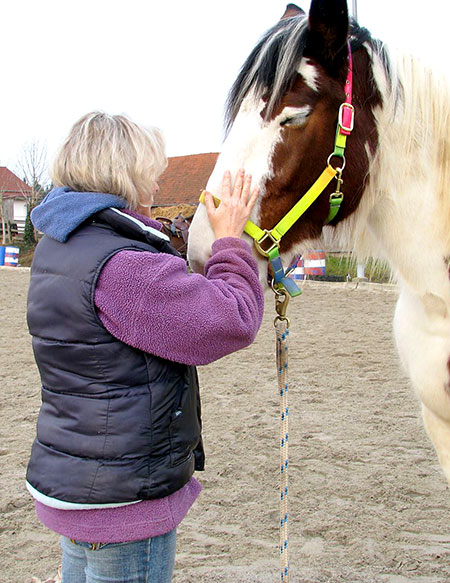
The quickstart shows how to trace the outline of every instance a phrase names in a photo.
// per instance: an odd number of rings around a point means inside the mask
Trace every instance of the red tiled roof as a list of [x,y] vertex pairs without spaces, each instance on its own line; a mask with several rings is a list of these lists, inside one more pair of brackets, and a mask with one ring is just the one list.
[[205,153],[201,154],[173,157],[168,158],[168,167],[162,175],[158,182],[160,190],[155,197],[154,206],[173,206],[181,204],[197,204],[201,190],[205,188],[208,179],[211,174],[217,159],[219,153]]
[[7,168],[5,167],[0,167],[0,192],[4,198],[30,197],[32,193],[32,189],[23,181]]

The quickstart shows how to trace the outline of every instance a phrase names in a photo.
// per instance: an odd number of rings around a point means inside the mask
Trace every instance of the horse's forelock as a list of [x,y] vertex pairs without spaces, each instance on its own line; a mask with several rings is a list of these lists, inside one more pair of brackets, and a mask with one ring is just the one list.
[[[281,20],[264,34],[244,64],[229,94],[226,107],[225,120],[225,130],[229,131],[238,113],[244,99],[250,92],[254,92],[256,98],[267,96],[268,100],[265,110],[265,117],[269,118],[296,77],[298,68],[304,52],[308,37],[308,18],[304,15]],[[352,20],[350,24],[350,38],[353,51],[358,50],[364,43],[368,43],[380,57],[389,78],[389,62],[385,54],[383,44],[372,38],[369,31]]]
[[229,130],[239,110],[243,100],[252,90],[259,98],[264,94],[270,95],[267,112],[271,111],[287,89],[296,73],[296,68],[303,54],[307,29],[307,19],[303,16],[281,20],[273,27],[264,34],[244,64],[229,94],[226,112],[226,129]]

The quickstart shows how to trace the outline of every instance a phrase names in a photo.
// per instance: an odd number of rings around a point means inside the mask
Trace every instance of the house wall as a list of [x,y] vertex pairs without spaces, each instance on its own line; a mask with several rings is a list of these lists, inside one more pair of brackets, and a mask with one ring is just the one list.
[[12,222],[16,223],[18,228],[18,233],[24,233],[25,222],[27,214],[27,206],[26,201],[18,199],[14,199],[14,217]]

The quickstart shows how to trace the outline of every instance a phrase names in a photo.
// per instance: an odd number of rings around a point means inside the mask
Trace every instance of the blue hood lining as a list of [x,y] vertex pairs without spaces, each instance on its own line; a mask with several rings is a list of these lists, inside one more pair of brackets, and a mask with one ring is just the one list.
[[35,228],[41,232],[60,242],[65,242],[73,231],[94,214],[108,208],[124,208],[128,206],[126,201],[120,197],[110,194],[91,192],[79,192],[73,191],[66,187],[56,187],[44,198],[40,205],[33,209],[31,213],[31,220]]

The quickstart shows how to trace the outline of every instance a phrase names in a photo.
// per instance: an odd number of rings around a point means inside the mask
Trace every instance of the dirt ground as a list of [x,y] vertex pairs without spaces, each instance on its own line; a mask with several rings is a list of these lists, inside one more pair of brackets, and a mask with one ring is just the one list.
[[[399,364],[392,341],[391,320],[397,293],[388,286],[359,286],[308,282],[301,297],[290,303],[291,326],[289,371],[290,383],[290,545],[291,583],[442,583],[450,581],[450,494],[421,423],[418,404]],[[279,512],[278,477],[278,391],[276,379],[272,297],[268,297],[264,324],[253,346],[200,370],[202,391],[207,470],[198,476],[205,489],[179,530],[175,583],[279,582],[278,529]],[[0,327],[1,339],[0,372],[0,517],[0,581],[7,583],[30,583],[32,575],[42,579],[55,575],[59,562],[58,536],[39,525],[23,482],[39,404],[39,383],[24,319],[29,271],[1,268],[0,273]]]

